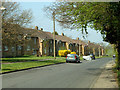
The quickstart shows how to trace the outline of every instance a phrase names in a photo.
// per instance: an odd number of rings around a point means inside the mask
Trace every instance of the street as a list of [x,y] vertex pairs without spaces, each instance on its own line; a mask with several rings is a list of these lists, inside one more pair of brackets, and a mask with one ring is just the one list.
[[98,59],[91,61],[82,61],[82,63],[67,63],[55,65],[43,67],[29,70],[16,72],[2,75],[2,88],[90,88],[95,82],[97,78],[98,78],[107,62],[108,62],[113,59],[111,58],[100,58],[102,59]]

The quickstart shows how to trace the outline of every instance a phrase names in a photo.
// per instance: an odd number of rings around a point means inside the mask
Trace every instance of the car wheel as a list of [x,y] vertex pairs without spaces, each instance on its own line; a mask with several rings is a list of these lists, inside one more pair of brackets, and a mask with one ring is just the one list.
[[66,61],[66,63],[69,63],[69,61]]
[[76,62],[77,63],[79,63],[78,59]]

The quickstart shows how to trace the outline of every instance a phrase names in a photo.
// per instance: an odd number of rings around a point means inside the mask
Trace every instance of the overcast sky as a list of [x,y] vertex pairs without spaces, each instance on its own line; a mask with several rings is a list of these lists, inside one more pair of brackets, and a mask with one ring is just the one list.
[[[43,28],[44,32],[45,31],[53,32],[53,24],[52,19],[48,18],[48,17],[45,11],[44,12],[44,7],[48,6],[53,3],[51,2],[20,2],[21,9],[31,9],[33,13],[33,20],[31,26],[33,28],[36,26],[40,27],[38,28]],[[82,39],[82,35],[83,36],[81,32],[82,31],[80,31],[65,29],[60,26],[59,25],[56,21],[56,30],[58,33],[59,34],[63,33],[67,36],[72,38],[75,39],[78,37],[81,39]],[[88,38],[87,36],[86,40],[90,40],[92,42],[99,43],[103,42],[103,40],[101,34],[96,32],[96,31],[89,28],[88,29]],[[35,0],[31,0],[33,1]]]

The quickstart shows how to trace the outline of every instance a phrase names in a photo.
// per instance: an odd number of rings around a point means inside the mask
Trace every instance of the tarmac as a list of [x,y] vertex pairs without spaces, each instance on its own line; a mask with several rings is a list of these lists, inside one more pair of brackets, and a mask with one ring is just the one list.
[[105,67],[105,68],[101,74],[97,79],[95,83],[92,88],[119,88],[118,85],[117,81],[115,77],[115,74],[112,70],[113,66],[115,65],[115,61],[113,60],[109,62],[108,62]]

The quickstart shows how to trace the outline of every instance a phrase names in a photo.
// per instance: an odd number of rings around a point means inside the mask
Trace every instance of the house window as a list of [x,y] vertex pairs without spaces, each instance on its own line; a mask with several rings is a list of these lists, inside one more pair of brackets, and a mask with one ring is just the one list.
[[2,46],[0,46],[0,51],[2,51]]
[[61,41],[59,41],[59,44],[61,44]]
[[25,38],[30,40],[31,38],[32,37],[27,37]]
[[8,51],[8,47],[6,46],[4,46],[4,51]]
[[52,41],[51,39],[51,43],[52,45]]
[[77,51],[78,53],[78,50]]
[[34,39],[34,44],[36,44],[37,43],[37,39],[35,37]]
[[50,48],[50,52],[52,52],[52,48]]
[[20,46],[18,46],[18,50],[21,50],[23,48]]
[[69,45],[72,46],[72,44]]
[[13,52],[15,52],[15,47],[12,47],[11,50]]
[[65,43],[63,43],[63,48],[65,45]]
[[27,51],[30,51],[30,45],[27,46]]
[[18,35],[18,39],[22,39],[22,36],[20,35]]
[[34,49],[31,49],[33,50],[33,53],[31,54],[36,55],[37,53],[38,52]]
[[46,48],[44,48],[44,52],[46,55]]

